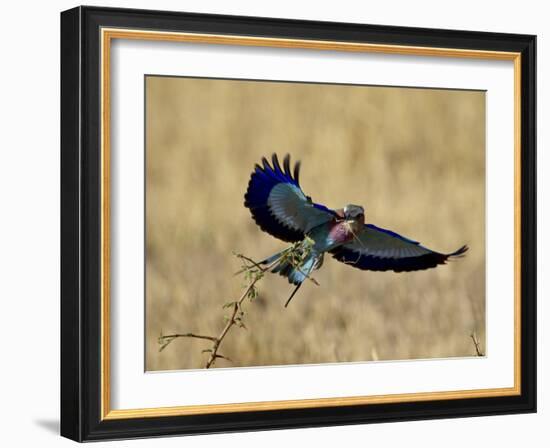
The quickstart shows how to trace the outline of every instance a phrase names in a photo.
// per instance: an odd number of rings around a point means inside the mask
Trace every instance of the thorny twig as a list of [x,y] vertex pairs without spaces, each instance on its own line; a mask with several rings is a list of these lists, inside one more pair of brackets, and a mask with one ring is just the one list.
[[[207,369],[213,365],[217,359],[225,359],[231,361],[230,358],[219,353],[219,349],[224,339],[232,327],[236,325],[241,328],[246,328],[243,319],[245,313],[242,306],[246,298],[252,300],[256,298],[258,294],[256,284],[262,279],[264,275],[281,262],[288,261],[294,266],[298,268],[304,258],[303,249],[297,245],[293,245],[281,253],[281,256],[277,258],[269,264],[262,264],[256,262],[250,258],[240,254],[235,254],[243,263],[242,269],[236,274],[245,273],[245,278],[250,281],[237,301],[226,303],[222,308],[231,308],[231,314],[227,317],[227,321],[223,329],[217,337],[192,333],[179,333],[167,335],[160,335],[158,342],[160,345],[159,351],[163,350],[174,340],[181,337],[201,339],[211,341],[212,345],[210,349],[203,350],[203,353],[210,353],[205,365]],[[319,284],[308,275],[303,274],[315,284]]]

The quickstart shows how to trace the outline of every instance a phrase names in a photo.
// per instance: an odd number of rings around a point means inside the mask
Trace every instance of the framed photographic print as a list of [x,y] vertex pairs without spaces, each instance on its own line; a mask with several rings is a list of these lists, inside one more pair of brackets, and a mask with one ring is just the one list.
[[316,426],[528,412],[536,411],[535,36],[88,7],[80,7],[61,13],[61,229],[62,235],[61,434],[77,441]]

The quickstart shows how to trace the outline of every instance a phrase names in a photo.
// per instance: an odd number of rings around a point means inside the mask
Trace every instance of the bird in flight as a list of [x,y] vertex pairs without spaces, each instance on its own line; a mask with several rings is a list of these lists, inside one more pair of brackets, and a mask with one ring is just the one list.
[[296,163],[291,171],[290,155],[286,155],[281,166],[277,155],[273,153],[271,165],[264,156],[261,166],[257,164],[250,178],[244,204],[250,211],[253,219],[262,230],[281,240],[293,243],[292,246],[265,259],[259,264],[272,266],[271,271],[281,274],[296,286],[285,305],[286,307],[303,282],[310,277],[311,272],[321,267],[325,253],[329,253],[337,260],[362,270],[403,272],[428,269],[444,264],[450,259],[462,256],[469,248],[465,245],[450,253],[440,253],[429,249],[414,241],[389,230],[365,223],[365,212],[362,206],[349,204],[341,209],[333,210],[315,202],[303,192],[299,182],[300,162]]

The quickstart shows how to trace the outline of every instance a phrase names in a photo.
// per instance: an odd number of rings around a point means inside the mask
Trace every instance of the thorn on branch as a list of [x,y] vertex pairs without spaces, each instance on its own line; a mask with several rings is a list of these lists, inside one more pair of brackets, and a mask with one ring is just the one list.
[[[164,335],[161,334],[158,340],[160,346],[159,351],[163,351],[173,340],[183,337],[202,339],[213,342],[211,348],[203,350],[202,353],[211,353],[205,365],[206,370],[215,364],[215,360],[220,358],[233,362],[229,357],[219,354],[218,350],[224,339],[233,326],[246,329],[243,319],[245,312],[242,305],[247,297],[252,303],[258,296],[258,291],[256,284],[264,277],[265,273],[270,271],[276,265],[282,261],[284,257],[289,257],[294,261],[298,262],[303,256],[303,249],[296,243],[282,252],[280,257],[277,258],[269,263],[258,263],[250,258],[238,253],[233,253],[242,263],[241,270],[236,273],[236,275],[244,273],[244,276],[248,283],[244,286],[244,290],[239,299],[235,301],[231,301],[223,304],[222,309],[230,310],[228,315],[224,315],[224,320],[225,324],[220,334],[216,337],[191,333]],[[317,285],[318,283],[308,275],[306,276]]]
[[189,338],[193,338],[207,340],[214,342],[216,341],[216,338],[212,336],[202,335],[191,333],[180,334],[162,335],[162,332],[158,339],[158,343],[160,344],[159,352],[163,351],[172,341],[178,338],[184,337]]

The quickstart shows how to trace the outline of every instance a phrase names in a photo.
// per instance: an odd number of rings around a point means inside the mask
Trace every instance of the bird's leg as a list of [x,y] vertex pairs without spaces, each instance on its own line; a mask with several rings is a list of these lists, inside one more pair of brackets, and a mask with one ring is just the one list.
[[323,264],[324,260],[324,253],[321,253],[319,257],[317,258],[313,268],[315,270],[317,270],[321,268]]

